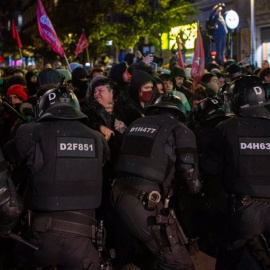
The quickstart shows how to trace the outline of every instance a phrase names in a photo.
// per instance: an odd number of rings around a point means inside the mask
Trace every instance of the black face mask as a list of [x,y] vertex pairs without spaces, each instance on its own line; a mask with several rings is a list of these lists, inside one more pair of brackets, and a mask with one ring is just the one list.
[[5,97],[5,101],[11,106],[13,106],[12,102],[12,98],[10,97]]
[[88,81],[75,80],[77,81],[73,83],[73,86],[79,89],[76,92],[75,90],[77,98],[80,99],[85,97],[87,91],[88,85]]
[[31,96],[35,95],[36,93],[36,89],[37,83],[29,82],[27,84],[28,95]]
[[15,110],[19,113],[20,113],[20,109],[21,103],[16,103],[18,104],[14,104],[12,105]]
[[12,98],[10,97],[6,97],[2,100],[5,102],[11,107],[14,107],[12,108],[16,109],[17,112],[19,112],[20,107],[21,103],[17,104],[12,104]]

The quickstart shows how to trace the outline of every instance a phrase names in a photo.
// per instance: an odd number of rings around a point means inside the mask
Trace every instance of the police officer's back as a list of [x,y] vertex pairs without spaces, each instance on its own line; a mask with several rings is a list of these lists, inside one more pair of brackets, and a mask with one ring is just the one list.
[[[220,238],[223,242],[225,219],[228,208],[227,195],[224,191],[222,181],[217,177],[214,178],[208,175],[204,168],[207,167],[209,157],[208,156],[208,148],[211,147],[212,142],[219,134],[215,127],[221,122],[229,118],[225,114],[221,101],[219,99],[207,98],[198,103],[192,114],[192,119],[194,124],[192,127],[196,137],[199,157],[199,164],[200,174],[203,181],[202,196],[198,196],[197,200],[188,197],[185,202],[186,210],[182,215],[186,214],[190,219],[188,226],[193,234],[199,237],[198,243],[201,250],[215,258],[218,254],[218,248],[220,244]],[[196,224],[200,224],[200,226],[196,226]]]
[[66,269],[99,269],[99,261],[98,254],[91,242],[93,227],[95,223],[95,209],[99,207],[101,199],[102,177],[102,163],[107,159],[109,152],[107,144],[103,136],[87,127],[80,121],[87,117],[80,112],[76,96],[63,86],[45,92],[37,107],[37,124],[26,124],[20,127],[15,139],[17,148],[21,156],[27,160],[27,164],[31,172],[31,204],[29,208],[32,212],[29,239],[39,247],[39,251],[35,252],[29,249],[19,249],[19,253],[24,255],[31,267],[54,265]]
[[193,113],[193,118],[194,124],[191,128],[194,132],[197,139],[197,144],[199,153],[203,155],[205,152],[209,144],[215,135],[214,129],[219,123],[227,118],[223,109],[222,110],[222,105],[220,100],[215,98],[206,98],[198,103]]
[[268,216],[270,201],[270,191],[269,187],[270,167],[269,168],[270,157],[269,153],[270,147],[270,119],[269,106],[266,102],[265,89],[260,79],[255,76],[243,76],[233,81],[227,91],[233,105],[233,109],[236,116],[224,121],[217,126],[219,134],[212,142],[208,156],[211,160],[212,164],[204,169],[214,176],[220,174],[222,175],[225,190],[230,197],[230,203],[231,209],[229,223],[229,232],[231,243],[231,247],[228,258],[226,259],[227,269],[237,269],[237,268],[243,248],[248,245],[254,255],[260,249],[260,261],[265,269],[269,269],[269,255],[267,251],[263,252],[264,243],[261,240],[260,234],[269,235],[270,222]]
[[186,239],[176,218],[173,211],[172,213],[168,204],[174,190],[181,185],[188,184],[192,193],[197,193],[200,189],[198,178],[196,147],[195,138],[193,133],[183,124],[178,121],[184,121],[185,116],[178,107],[183,105],[178,97],[171,96],[162,98],[154,105],[147,108],[146,113],[147,116],[139,119],[132,123],[127,132],[123,143],[117,163],[116,169],[118,176],[113,187],[113,199],[124,223],[133,236],[140,240],[153,254],[157,256],[160,269],[194,269],[193,264],[184,246],[186,243]]

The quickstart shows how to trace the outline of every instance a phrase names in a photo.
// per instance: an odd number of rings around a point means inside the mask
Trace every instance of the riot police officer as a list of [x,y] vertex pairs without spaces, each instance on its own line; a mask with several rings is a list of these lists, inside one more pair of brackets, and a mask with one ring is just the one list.
[[221,268],[231,270],[237,269],[243,249],[247,246],[260,262],[264,269],[270,269],[269,256],[266,244],[262,235],[268,237],[270,230],[270,221],[269,217],[270,203],[269,179],[270,175],[270,168],[269,168],[270,156],[269,152],[270,146],[270,117],[269,106],[266,102],[265,90],[261,80],[256,76],[243,76],[233,81],[227,90],[227,94],[230,98],[232,103],[234,112],[236,116],[222,122],[216,128],[219,133],[212,141],[212,143],[209,147],[208,157],[211,162],[203,168],[211,175],[214,176],[221,175],[224,184],[224,188],[230,198],[230,213],[228,226],[230,243],[230,248]]
[[[220,244],[223,240],[227,209],[227,195],[224,191],[221,178],[209,176],[204,170],[205,164],[208,160],[207,149],[211,144],[213,139],[220,135],[215,128],[218,124],[228,118],[223,109],[223,105],[219,99],[211,98],[206,98],[199,102],[192,113],[192,121],[193,125],[191,128],[194,132],[196,137],[199,157],[199,166],[201,178],[203,181],[203,186],[201,196],[198,196],[197,200],[192,199],[186,200],[186,209],[187,217],[190,217],[189,227],[198,238],[198,243],[201,250],[209,255],[213,257],[218,257],[219,249]],[[200,226],[196,226],[196,224],[200,224]]]
[[146,116],[133,122],[127,131],[116,166],[118,175],[113,184],[112,196],[119,214],[130,233],[140,241],[157,257],[160,269],[183,269],[188,270],[195,268],[185,247],[186,238],[169,203],[171,197],[174,191],[181,186],[185,187],[193,194],[198,193],[201,187],[198,177],[195,136],[183,123],[186,115],[178,108],[183,105],[178,97],[172,96],[164,96],[155,104],[146,108]]
[[222,104],[220,100],[215,98],[207,98],[198,103],[193,113],[193,120],[195,123],[193,128],[191,128],[194,132],[197,138],[198,144],[199,142],[198,148],[199,152],[203,155],[208,145],[211,141],[213,136],[215,126],[220,122],[226,119],[225,113],[222,107]]
[[38,246],[38,251],[19,246],[16,252],[27,260],[27,268],[45,266],[56,266],[60,269],[99,269],[100,265],[98,253],[94,247],[91,240],[95,226],[95,209],[99,207],[101,200],[102,178],[102,165],[108,157],[109,151],[103,135],[89,128],[81,122],[87,117],[80,112],[77,97],[64,86],[60,85],[59,87],[47,91],[42,97],[37,107],[37,124],[25,124],[20,127],[15,138],[16,146],[21,157],[26,160],[31,173],[31,204],[29,208],[31,212],[31,220],[28,238],[30,242]]
[[15,188],[11,180],[8,175],[7,170],[7,164],[4,158],[1,149],[0,151],[0,236],[8,236],[10,231],[14,226],[17,220],[22,213],[23,205],[16,193]]

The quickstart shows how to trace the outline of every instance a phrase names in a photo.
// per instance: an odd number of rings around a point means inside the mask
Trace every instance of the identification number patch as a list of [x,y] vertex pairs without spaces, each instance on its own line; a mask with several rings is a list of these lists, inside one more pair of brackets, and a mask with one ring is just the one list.
[[257,138],[251,137],[240,137],[239,140],[240,155],[270,155],[270,138],[266,137],[261,137]]
[[68,137],[57,137],[57,156],[62,157],[96,157],[95,148],[95,143],[94,139],[90,138],[86,138]]
[[128,133],[128,135],[135,136],[141,136],[145,137],[154,138],[156,135],[160,126],[156,125],[148,124],[134,124],[130,129]]

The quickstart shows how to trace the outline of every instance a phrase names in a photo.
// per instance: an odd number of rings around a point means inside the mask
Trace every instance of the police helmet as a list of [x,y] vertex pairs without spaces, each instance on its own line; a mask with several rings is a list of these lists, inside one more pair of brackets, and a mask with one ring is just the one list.
[[170,94],[164,94],[156,100],[154,104],[146,108],[145,114],[148,115],[153,115],[158,114],[162,111],[166,111],[165,110],[170,112],[174,115],[176,115],[181,122],[184,122],[186,119],[187,112],[185,107],[180,98],[174,95]]
[[227,88],[227,94],[230,99],[231,99],[233,106],[234,113],[238,113],[242,110],[250,107],[265,103],[266,101],[266,92],[263,84],[261,79],[259,77],[252,75],[245,75],[247,76],[242,76],[238,78],[231,83],[229,88]]
[[225,115],[225,113],[222,107],[222,102],[221,104],[220,100],[212,98],[205,98],[205,99],[199,102],[196,107],[194,111],[194,115],[195,121],[201,124],[202,124],[210,120],[220,117],[224,117]]
[[69,90],[67,88],[65,85],[61,85],[56,88],[49,90],[44,94],[40,100],[37,105],[36,113],[37,121],[41,121],[44,119],[67,119],[74,120],[87,118],[87,116],[81,112],[78,100],[75,94]]

